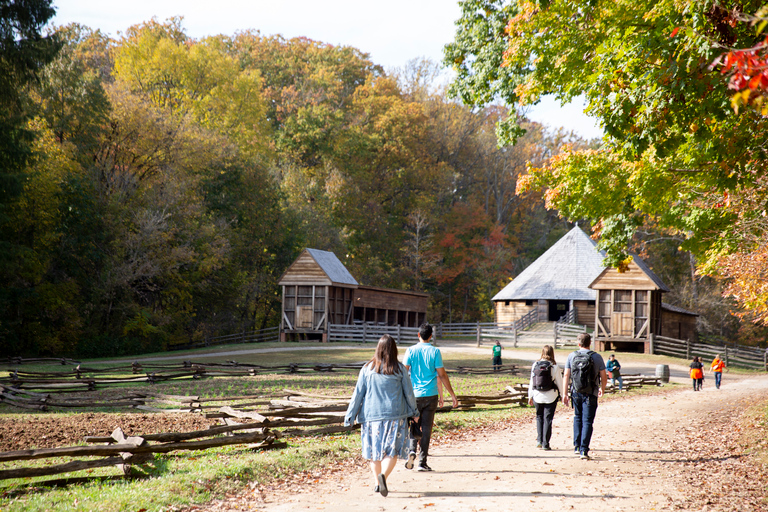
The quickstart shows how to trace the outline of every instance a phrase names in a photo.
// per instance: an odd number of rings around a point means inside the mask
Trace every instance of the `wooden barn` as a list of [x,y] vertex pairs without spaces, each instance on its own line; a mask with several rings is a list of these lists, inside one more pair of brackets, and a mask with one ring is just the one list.
[[632,351],[650,353],[650,334],[694,341],[696,334],[696,320],[697,314],[678,307],[663,303],[662,294],[670,291],[660,278],[637,256],[633,256],[627,270],[621,273],[616,268],[605,268],[589,286],[598,292],[598,305],[595,321],[596,350],[615,350]]
[[425,293],[382,288],[360,285],[333,252],[306,248],[289,267],[280,279],[279,284],[282,288],[282,311],[280,329],[282,341],[294,338],[327,340],[329,324],[373,323],[383,325],[400,325],[404,327],[416,327],[425,321],[429,296]]
[[576,309],[577,323],[594,329],[595,316],[596,292],[589,288],[590,284],[603,269],[603,254],[597,250],[595,243],[577,225],[515,278],[493,298],[496,323],[508,323],[518,320],[533,310],[538,311],[538,321],[557,321],[571,309]]
[[615,350],[650,352],[650,334],[695,341],[697,314],[662,302],[662,294],[671,291],[640,257],[634,256],[626,272],[603,266],[604,254],[597,250],[596,244],[577,225],[515,278],[493,298],[496,322],[505,323],[516,321],[532,311],[537,311],[538,322],[557,321],[570,310],[575,310],[577,323],[593,329],[596,351]]

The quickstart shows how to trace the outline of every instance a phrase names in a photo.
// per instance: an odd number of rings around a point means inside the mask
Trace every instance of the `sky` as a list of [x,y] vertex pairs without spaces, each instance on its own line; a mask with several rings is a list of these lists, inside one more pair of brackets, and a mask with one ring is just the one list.
[[[182,16],[187,35],[196,38],[220,34],[232,35],[239,31],[254,29],[265,35],[280,34],[287,38],[302,36],[336,45],[353,46],[370,55],[372,61],[388,69],[404,66],[409,60],[426,57],[436,62],[442,61],[442,46],[453,40],[456,20],[461,16],[457,0],[394,0],[372,2],[363,0],[225,0],[206,1],[188,0],[53,0],[57,13],[52,22],[58,26],[75,22],[114,36],[130,26],[156,17],[160,22],[172,16]],[[538,105],[531,108],[527,117],[553,128],[563,127],[587,138],[601,137],[602,132],[594,120],[583,114],[583,99],[562,107],[553,97],[547,97]]]

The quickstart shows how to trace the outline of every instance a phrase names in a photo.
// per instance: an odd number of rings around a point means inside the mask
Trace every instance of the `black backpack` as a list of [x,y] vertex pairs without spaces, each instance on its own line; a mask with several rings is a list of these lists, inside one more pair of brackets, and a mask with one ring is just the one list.
[[546,360],[536,361],[533,367],[532,376],[533,374],[532,383],[533,390],[544,391],[555,389],[556,386],[553,380],[551,371],[552,363]]
[[584,394],[588,394],[592,393],[595,385],[596,377],[595,365],[592,356],[595,352],[591,351],[584,352],[582,351],[577,351],[571,361],[571,379],[572,383],[571,387],[573,391]]

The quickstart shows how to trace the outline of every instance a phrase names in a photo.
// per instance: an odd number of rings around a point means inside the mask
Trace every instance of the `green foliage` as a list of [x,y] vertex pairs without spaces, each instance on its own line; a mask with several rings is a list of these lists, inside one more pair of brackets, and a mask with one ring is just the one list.
[[56,29],[62,51],[39,70],[39,80],[29,84],[14,105],[28,109],[32,123],[7,122],[10,136],[0,139],[15,177],[5,189],[14,199],[1,205],[5,263],[0,298],[0,344],[5,354],[114,355],[156,351],[217,335],[275,326],[280,317],[280,276],[305,246],[334,251],[362,284],[426,291],[433,297],[430,319],[488,320],[492,315],[490,299],[509,277],[547,247],[564,226],[533,200],[514,195],[515,187],[529,160],[539,166],[546,155],[557,153],[566,137],[548,135],[534,123],[514,148],[498,148],[494,124],[509,113],[501,106],[475,110],[453,103],[436,83],[438,68],[428,61],[415,61],[388,76],[361,51],[300,38],[289,40],[247,32],[196,40],[186,35],[180,17],[161,22],[153,20],[130,27],[117,39],[76,24]]
[[[735,278],[734,296],[747,297],[750,285],[739,272],[757,257],[753,250],[764,245],[766,226],[763,218],[767,153],[760,134],[766,132],[766,118],[756,109],[745,109],[737,114],[732,110],[727,78],[721,74],[716,60],[727,48],[752,48],[761,37],[745,20],[761,6],[762,2],[628,1],[483,1],[465,1],[455,43],[446,47],[446,63],[454,64],[459,76],[452,89],[465,101],[481,105],[498,96],[514,107],[536,103],[544,94],[553,94],[563,103],[583,94],[587,101],[586,112],[599,120],[606,134],[602,150],[572,150],[542,166],[534,166],[519,188],[520,192],[546,190],[547,205],[571,220],[588,219],[599,236],[609,264],[620,267],[639,226],[651,224],[685,235],[680,247],[695,252],[702,272]],[[503,47],[489,33],[488,27],[507,27]],[[498,64],[503,59],[504,76],[490,74],[485,70]],[[499,132],[513,140],[515,135],[501,122]],[[473,40],[466,34],[482,34]]]

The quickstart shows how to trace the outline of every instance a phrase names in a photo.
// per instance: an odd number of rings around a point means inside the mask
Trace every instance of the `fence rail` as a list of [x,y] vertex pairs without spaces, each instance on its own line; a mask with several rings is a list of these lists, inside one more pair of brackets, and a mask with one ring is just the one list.
[[201,342],[179,345],[174,345],[168,348],[171,350],[182,350],[227,344],[253,343],[266,342],[275,342],[279,341],[279,326],[254,331],[250,331],[226,335],[207,338]]
[[556,323],[555,327],[557,335],[557,339],[556,344],[560,346],[576,345],[578,336],[581,334],[586,332],[586,326],[582,325],[576,325],[565,323]]
[[702,357],[706,359],[713,359],[717,354],[721,355],[727,366],[732,366],[753,369],[768,369],[766,362],[766,352],[759,348],[736,345],[732,346],[721,346],[690,342],[691,341],[659,336],[653,338],[652,349],[653,353],[689,359],[695,356]]
[[366,323],[349,325],[341,324],[330,324],[329,327],[328,337],[329,341],[348,341],[364,343],[371,342],[376,343],[384,334],[388,334],[393,337],[398,344],[412,344],[418,341],[418,328],[414,327],[391,326]]

